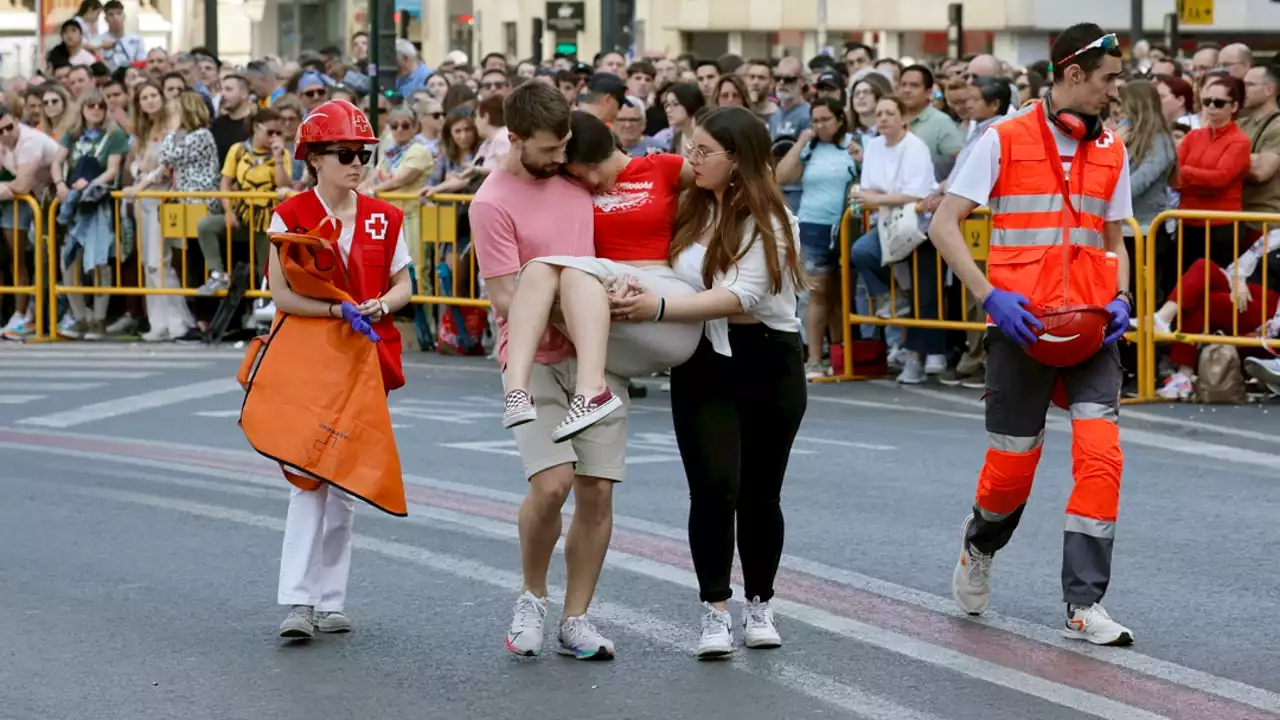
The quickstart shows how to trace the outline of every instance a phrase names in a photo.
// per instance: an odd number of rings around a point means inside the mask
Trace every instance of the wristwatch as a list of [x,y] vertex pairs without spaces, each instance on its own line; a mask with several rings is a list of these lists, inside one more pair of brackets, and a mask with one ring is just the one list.
[[1132,313],[1135,309],[1135,301],[1133,295],[1128,291],[1121,291],[1117,293],[1116,297],[1124,300],[1128,304],[1130,313]]

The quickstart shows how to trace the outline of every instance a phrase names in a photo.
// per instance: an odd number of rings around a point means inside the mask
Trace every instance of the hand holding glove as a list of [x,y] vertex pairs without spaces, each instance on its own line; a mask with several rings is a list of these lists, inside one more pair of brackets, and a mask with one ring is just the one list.
[[1039,341],[1033,329],[1043,330],[1043,325],[1027,308],[1030,304],[1029,300],[1021,294],[993,288],[981,304],[1004,335],[1024,347]]
[[372,342],[380,342],[380,337],[357,306],[350,302],[341,302],[341,309],[342,318],[349,323],[353,330],[364,335]]
[[1105,306],[1111,317],[1107,327],[1107,334],[1103,342],[1104,346],[1112,344],[1121,338],[1130,328],[1130,321],[1131,309],[1127,300],[1123,297],[1117,297]]

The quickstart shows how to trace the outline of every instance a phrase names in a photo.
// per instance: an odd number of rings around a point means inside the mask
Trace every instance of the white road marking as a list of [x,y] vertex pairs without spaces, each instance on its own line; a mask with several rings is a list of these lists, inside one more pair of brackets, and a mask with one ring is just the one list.
[[28,346],[4,343],[0,348],[0,358],[8,360],[19,358],[68,359],[159,359],[200,360],[241,360],[245,351],[229,348],[224,351],[160,345],[154,346],[118,346],[110,344],[97,345],[91,350],[85,350],[81,344]]
[[107,419],[193,400],[231,392],[243,392],[238,382],[230,377],[147,392],[84,406],[80,408],[19,420],[19,424],[58,428],[65,428],[85,423]]
[[1274,444],[1277,439],[1277,434],[1256,431],[1220,425],[1211,425],[1207,423],[1179,418],[1164,417],[1152,413],[1132,410],[1127,406],[1121,409],[1121,418],[1131,418],[1150,423],[1168,425],[1217,434],[1234,436]]
[[[1081,643],[1069,643],[1061,637],[1058,629],[989,611],[980,618],[962,617],[966,621],[988,625],[1043,644],[1066,650],[1176,684],[1271,712],[1280,713],[1280,694],[1132,651],[1120,653]],[[262,462],[262,475],[115,454],[5,442],[0,442],[0,449],[29,452],[157,469],[216,478],[242,486],[284,487],[271,462],[252,452],[217,449],[164,441],[133,440],[152,446],[206,452],[213,450],[219,454]],[[961,617],[954,607],[953,600],[855,572],[784,554],[781,560],[782,567],[949,616]],[[468,526],[474,531],[505,537],[517,537],[516,529],[506,523],[440,508],[414,504],[407,520],[414,523],[417,516]],[[517,505],[524,500],[525,495],[483,486],[470,485],[406,474],[405,483]],[[687,541],[687,531],[646,520],[615,514],[614,525],[678,541]],[[110,436],[75,433],[41,433],[100,440],[120,440]],[[573,503],[566,503],[565,512],[572,512]],[[131,473],[121,473],[122,478],[133,477]]]
[[239,417],[242,410],[236,409],[234,410],[223,410],[201,411],[191,413],[196,416],[214,418],[230,418]]
[[497,375],[499,371],[496,363],[484,366],[476,365],[423,363],[407,361],[402,363],[404,368],[439,371],[446,371],[467,372],[491,374]]
[[885,451],[899,449],[895,446],[880,444],[812,437],[802,436],[798,436],[795,440],[809,443],[830,445],[853,448]]
[[89,382],[13,382],[0,381],[0,391],[34,391],[41,392],[60,391],[87,390],[104,387],[107,383]]
[[209,362],[174,360],[159,360],[150,358],[114,359],[91,358],[79,359],[59,359],[43,358],[19,359],[0,356],[0,368],[8,369],[29,368],[64,368],[70,370],[69,374],[73,376],[78,369],[101,370],[124,369],[199,369],[209,367],[213,364]]
[[[896,703],[889,699],[839,682],[834,679],[790,664],[754,666],[745,662],[734,662],[732,668],[779,684],[813,698],[872,720],[942,720],[938,716]],[[507,591],[519,587],[522,581],[518,574],[465,558],[437,552],[409,544],[356,535],[353,540],[356,547]],[[282,532],[284,525],[283,519],[259,515],[232,508],[146,494],[99,488],[69,487],[72,492]],[[650,613],[608,600],[600,600],[594,604],[592,615],[603,622],[685,655],[692,655],[691,627],[675,625]],[[564,593],[562,588],[549,586],[549,595],[557,605]],[[1138,720],[1153,716],[1138,712],[1127,716]]]
[[46,395],[16,395],[0,394],[0,405],[15,405],[24,404],[36,400],[45,399]]
[[22,369],[0,369],[0,378],[13,379],[56,380],[64,380],[70,377],[79,380],[132,380],[148,378],[156,373],[150,372],[117,371],[79,370],[48,370]]
[[[1271,470],[1280,469],[1280,456],[1232,446],[1217,444],[1127,427],[1121,424],[1121,445],[1129,443],[1172,452],[1216,460],[1263,467]],[[974,412],[963,412],[885,402],[858,400],[810,395],[810,400],[828,403],[906,412],[970,420],[984,420],[983,414]],[[971,405],[968,399],[937,391],[913,388],[899,388],[905,392],[939,399],[955,404]],[[1052,411],[1046,422],[1046,429],[1066,433],[1071,433],[1071,425],[1064,413]],[[1122,407],[1121,418],[1128,412]]]

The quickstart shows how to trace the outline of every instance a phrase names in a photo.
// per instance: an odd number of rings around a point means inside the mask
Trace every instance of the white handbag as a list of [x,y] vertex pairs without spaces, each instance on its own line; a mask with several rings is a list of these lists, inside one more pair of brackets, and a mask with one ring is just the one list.
[[[885,207],[880,209],[877,222],[882,262],[882,266],[888,266],[906,259],[920,245],[926,240],[926,235],[919,230],[919,222],[914,203],[904,205]],[[887,195],[895,193],[906,150],[903,146]],[[907,142],[905,137],[902,142]]]

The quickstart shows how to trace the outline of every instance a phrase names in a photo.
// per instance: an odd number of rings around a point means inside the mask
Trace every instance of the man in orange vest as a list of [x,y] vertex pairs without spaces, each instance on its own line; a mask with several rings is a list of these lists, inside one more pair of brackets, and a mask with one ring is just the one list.
[[[963,525],[961,554],[953,576],[953,596],[963,610],[976,616],[987,608],[992,556],[1009,541],[1025,507],[1041,454],[1047,409],[1059,384],[1063,387],[1071,410],[1074,487],[1066,509],[1062,577],[1067,613],[1064,636],[1103,645],[1128,645],[1133,633],[1110,618],[1100,602],[1108,586],[1123,459],[1119,442],[1118,405],[1123,376],[1115,343],[1128,328],[1133,303],[1128,292],[1129,262],[1121,231],[1122,221],[1132,214],[1128,159],[1122,140],[1103,127],[1100,115],[1116,97],[1122,66],[1117,37],[1088,22],[1071,27],[1056,38],[1051,53],[1054,85],[1047,99],[988,129],[972,150],[933,219],[930,234],[933,243],[965,285],[980,298],[988,315],[985,419],[989,445],[972,512]],[[1065,369],[1044,365],[1023,351],[1042,327],[1028,307],[1055,307],[1070,304],[1105,306],[1111,315],[1103,348],[1085,362]],[[992,230],[987,278],[976,264],[960,232],[960,222],[983,204],[992,210]]]

